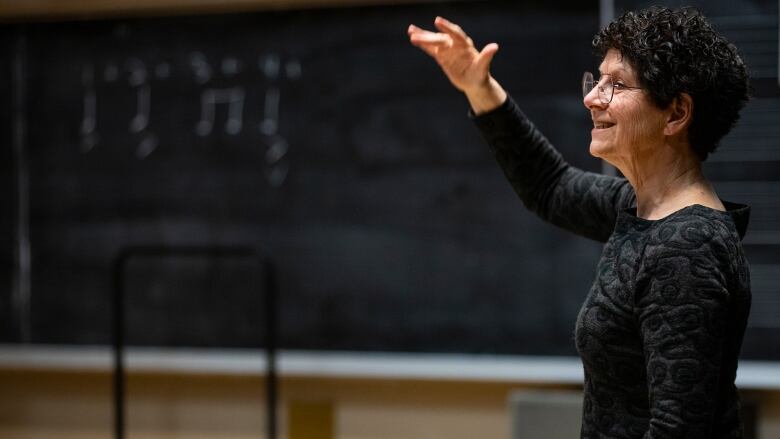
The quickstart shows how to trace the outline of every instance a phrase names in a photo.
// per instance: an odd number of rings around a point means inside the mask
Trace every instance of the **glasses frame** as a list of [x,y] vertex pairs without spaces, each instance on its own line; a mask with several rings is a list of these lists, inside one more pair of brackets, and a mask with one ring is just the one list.
[[[582,78],[582,84],[583,100],[594,88],[598,88],[598,96],[601,103],[605,105],[610,104],[614,96],[615,84],[611,76],[606,74],[601,76],[607,77],[609,84],[609,94],[604,86],[600,84],[604,81],[596,81],[593,74],[589,71],[585,71]],[[643,87],[633,87],[620,84],[621,89],[633,90],[644,89]]]

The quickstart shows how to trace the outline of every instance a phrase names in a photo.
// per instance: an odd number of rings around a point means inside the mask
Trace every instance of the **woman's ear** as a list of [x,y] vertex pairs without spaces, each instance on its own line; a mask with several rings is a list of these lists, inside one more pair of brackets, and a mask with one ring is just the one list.
[[693,100],[689,94],[685,93],[682,93],[674,99],[670,105],[669,110],[670,110],[664,130],[664,134],[668,136],[675,136],[685,131],[692,121],[693,104]]

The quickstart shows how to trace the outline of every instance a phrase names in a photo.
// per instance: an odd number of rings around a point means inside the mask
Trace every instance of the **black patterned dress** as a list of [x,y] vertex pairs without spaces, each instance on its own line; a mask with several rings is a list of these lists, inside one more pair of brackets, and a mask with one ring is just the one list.
[[748,225],[749,207],[725,202],[726,213],[699,205],[690,205],[660,220],[646,220],[636,216],[634,191],[625,179],[601,175],[572,168],[523,114],[510,97],[500,108],[474,118],[505,174],[525,205],[541,218],[580,235],[606,243],[596,271],[596,277],[576,320],[575,340],[585,371],[582,438],[742,438],[742,427],[739,416],[739,400],[735,382],[737,363],[751,301],[748,265],[740,242]]

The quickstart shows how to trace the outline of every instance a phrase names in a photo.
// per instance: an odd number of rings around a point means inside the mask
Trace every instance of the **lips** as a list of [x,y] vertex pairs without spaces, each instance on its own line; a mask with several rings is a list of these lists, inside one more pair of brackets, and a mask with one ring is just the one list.
[[597,129],[606,129],[610,128],[615,125],[614,123],[604,122],[594,122],[594,128]]

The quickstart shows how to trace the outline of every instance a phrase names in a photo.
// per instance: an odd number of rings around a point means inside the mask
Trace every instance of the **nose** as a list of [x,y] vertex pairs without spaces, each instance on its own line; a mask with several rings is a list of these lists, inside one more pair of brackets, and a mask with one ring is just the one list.
[[586,94],[583,98],[583,104],[588,110],[599,109],[604,110],[609,104],[604,104],[599,97],[598,86],[596,86]]

